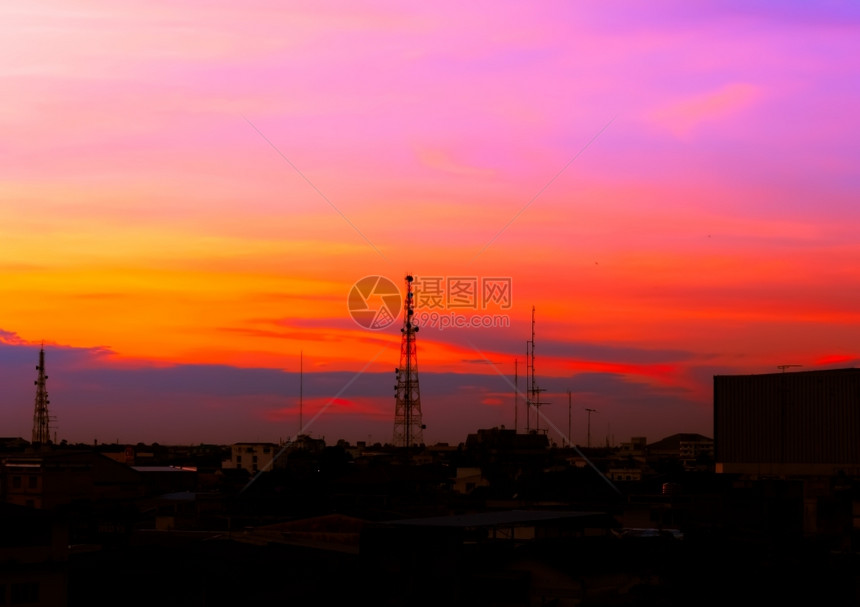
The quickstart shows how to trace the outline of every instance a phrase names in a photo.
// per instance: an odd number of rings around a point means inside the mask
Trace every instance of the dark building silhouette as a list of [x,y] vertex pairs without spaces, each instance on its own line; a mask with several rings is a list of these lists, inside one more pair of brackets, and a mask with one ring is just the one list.
[[65,521],[44,511],[26,507],[0,503],[0,605],[24,605],[49,607],[65,607],[67,603],[69,540],[68,526]]
[[855,476],[860,474],[860,369],[844,369],[714,377],[714,425],[716,468],[718,472],[774,477],[798,475],[834,475],[842,473]]
[[671,459],[677,461],[685,470],[710,469],[713,463],[714,445],[714,440],[698,433],[677,433],[647,446],[648,457],[652,460]]
[[131,500],[145,496],[144,479],[140,473],[129,467],[99,453],[83,451],[42,451],[33,453],[23,453],[4,456],[0,469],[0,481],[3,501],[7,503],[49,510],[78,503],[92,503],[115,500]]
[[360,552],[368,588],[372,588],[379,604],[393,606],[442,605],[510,605],[561,604],[545,600],[577,600],[577,605],[598,596],[594,589],[599,576],[578,566],[588,554],[592,562],[603,559],[598,551],[614,541],[610,531],[620,526],[610,515],[600,512],[533,510],[501,510],[442,516],[384,521],[365,525],[361,530]]
[[0,453],[10,453],[23,451],[30,447],[30,443],[21,437],[0,437]]
[[745,493],[765,508],[757,514],[763,522],[769,521],[774,530],[800,526],[804,535],[829,538],[836,549],[843,550],[858,546],[857,531],[860,527],[860,385],[860,369],[842,369],[714,377],[715,468],[717,473],[736,476],[737,494]]

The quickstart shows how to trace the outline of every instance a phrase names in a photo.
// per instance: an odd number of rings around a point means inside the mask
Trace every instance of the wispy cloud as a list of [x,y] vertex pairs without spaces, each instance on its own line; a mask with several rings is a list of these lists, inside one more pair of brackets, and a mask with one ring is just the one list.
[[756,103],[763,95],[762,88],[754,84],[738,82],[725,85],[717,89],[671,101],[652,111],[650,117],[656,123],[668,129],[677,137],[685,139],[693,135],[699,126],[710,123],[717,123],[727,119]]

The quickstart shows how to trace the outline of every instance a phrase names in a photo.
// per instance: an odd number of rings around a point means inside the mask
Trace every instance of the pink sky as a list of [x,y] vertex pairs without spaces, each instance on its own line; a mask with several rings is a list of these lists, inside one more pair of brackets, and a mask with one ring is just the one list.
[[177,2],[162,5],[140,2],[8,3],[1,8],[0,225],[0,435],[30,437],[33,404],[32,371],[42,339],[48,351],[49,387],[58,436],[72,441],[221,442],[282,439],[297,432],[299,352],[304,352],[308,408],[328,406],[307,430],[326,439],[391,440],[393,418],[392,372],[399,359],[398,326],[372,333],[352,322],[345,303],[351,286],[363,276],[434,276],[511,277],[513,292],[507,329],[424,329],[418,342],[426,441],[460,442],[474,428],[513,423],[513,360],[523,369],[532,305],[537,315],[537,372],[548,393],[547,421],[567,433],[567,389],[573,393],[573,441],[585,443],[585,406],[599,409],[599,436],[659,438],[678,431],[710,435],[713,374],[775,372],[778,365],[854,366],[860,341],[860,172],[860,11],[855,3],[739,2],[430,3],[370,2]]

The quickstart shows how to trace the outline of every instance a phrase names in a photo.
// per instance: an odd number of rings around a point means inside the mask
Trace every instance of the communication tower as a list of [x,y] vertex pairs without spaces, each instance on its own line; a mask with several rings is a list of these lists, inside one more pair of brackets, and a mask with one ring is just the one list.
[[412,284],[414,277],[408,274],[405,278],[406,286],[406,294],[403,305],[404,313],[401,341],[400,366],[395,369],[396,378],[395,393],[396,399],[394,429],[394,446],[408,447],[423,444],[423,428],[418,375],[416,337],[419,327],[413,322],[414,310]]
[[535,346],[535,308],[533,305],[532,310],[532,328],[531,339],[527,343],[527,365],[528,367],[526,377],[527,381],[526,412],[526,430],[529,431],[529,425],[530,411],[533,406],[536,412],[535,430],[539,432],[540,407],[551,403],[540,401],[540,394],[546,390],[537,387],[535,375],[535,356],[534,352]]
[[32,444],[46,445],[51,442],[50,431],[50,418],[48,410],[49,401],[46,386],[46,382],[48,377],[45,373],[45,359],[44,346],[41,347],[39,357],[39,363],[36,368],[38,373],[37,378],[34,382],[36,389],[34,416],[32,435]]

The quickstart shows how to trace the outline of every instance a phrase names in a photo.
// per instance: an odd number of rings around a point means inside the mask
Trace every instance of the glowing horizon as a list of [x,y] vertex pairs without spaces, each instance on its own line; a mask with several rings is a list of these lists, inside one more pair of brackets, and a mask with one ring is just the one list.
[[[399,330],[367,331],[351,320],[346,302],[351,285],[366,275],[383,275],[400,284],[405,273],[428,277],[509,277],[513,300],[506,329],[422,330],[418,360],[433,387],[423,401],[428,440],[458,442],[477,427],[512,423],[514,359],[523,367],[532,306],[537,307],[537,369],[558,402],[542,411],[566,429],[566,389],[581,386],[579,409],[598,402],[618,441],[634,436],[711,431],[711,381],[714,373],[773,373],[778,365],[851,366],[860,360],[859,240],[858,97],[860,11],[855,4],[752,3],[608,2],[476,5],[369,2],[202,3],[191,0],[167,5],[95,1],[2,7],[5,97],[0,112],[0,348],[5,396],[0,396],[0,420],[7,434],[29,436],[32,400],[25,368],[41,341],[64,353],[49,387],[61,430],[74,442],[114,434],[126,441],[240,441],[252,434],[291,435],[271,423],[295,417],[294,370],[300,350],[319,383],[314,403],[329,402],[360,369],[382,382],[377,392],[342,393],[315,431],[385,436],[395,406],[384,376],[398,364]],[[235,395],[219,395],[191,382],[200,367],[221,369],[235,379]],[[150,406],[154,413],[189,408],[167,437],[141,422]],[[165,388],[136,383],[154,369],[189,375]],[[285,374],[264,392],[240,385],[264,370]],[[135,404],[107,416],[101,407],[120,399]]]

